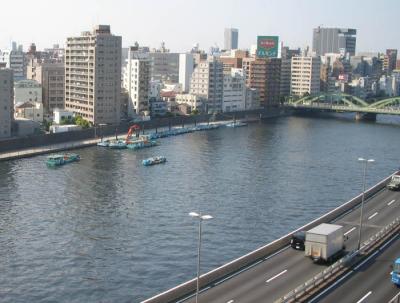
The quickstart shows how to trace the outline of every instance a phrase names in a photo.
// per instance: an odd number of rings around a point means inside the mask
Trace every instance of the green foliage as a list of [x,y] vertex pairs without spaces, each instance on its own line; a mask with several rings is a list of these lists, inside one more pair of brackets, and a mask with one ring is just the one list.
[[76,116],[74,119],[75,124],[80,126],[84,129],[91,127],[91,126],[90,122],[89,122],[81,117],[82,116]]
[[197,109],[193,109],[195,110],[192,110],[190,114],[193,115],[198,115],[199,114],[199,110]]

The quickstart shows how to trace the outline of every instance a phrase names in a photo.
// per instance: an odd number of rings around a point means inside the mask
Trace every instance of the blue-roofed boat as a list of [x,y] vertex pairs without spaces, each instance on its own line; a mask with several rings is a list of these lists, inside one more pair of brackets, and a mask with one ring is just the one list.
[[143,160],[142,163],[145,166],[151,166],[153,165],[165,163],[167,161],[166,158],[167,157],[161,156],[155,156],[157,157],[153,157],[146,159]]
[[46,164],[51,167],[61,166],[70,163],[75,162],[80,160],[80,156],[78,154],[72,153],[66,153],[64,154],[57,154],[48,156],[47,159]]

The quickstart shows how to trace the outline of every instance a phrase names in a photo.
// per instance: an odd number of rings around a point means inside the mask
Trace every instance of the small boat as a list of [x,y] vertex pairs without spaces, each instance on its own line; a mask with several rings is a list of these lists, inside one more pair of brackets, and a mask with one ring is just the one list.
[[156,146],[158,145],[157,141],[153,140],[148,140],[150,141],[141,141],[132,143],[127,145],[128,150],[129,149],[136,150],[140,149],[145,148]]
[[142,162],[144,166],[149,166],[164,163],[168,160],[165,159],[167,158],[163,156],[155,156],[157,157],[153,157],[146,159],[145,158]]
[[125,141],[121,140],[113,140],[115,141],[110,141],[108,147],[112,149],[126,149],[127,147],[127,145]]
[[46,164],[51,167],[59,166],[70,163],[75,162],[80,160],[80,156],[77,154],[71,153],[67,153],[65,154],[61,154],[51,155],[47,157],[47,159]]
[[227,127],[238,127],[247,126],[247,123],[246,123],[239,121],[235,121],[237,122],[232,122],[224,125]]
[[105,147],[109,147],[110,141],[111,140],[103,140],[105,141],[101,140],[103,141],[97,143],[97,146]]

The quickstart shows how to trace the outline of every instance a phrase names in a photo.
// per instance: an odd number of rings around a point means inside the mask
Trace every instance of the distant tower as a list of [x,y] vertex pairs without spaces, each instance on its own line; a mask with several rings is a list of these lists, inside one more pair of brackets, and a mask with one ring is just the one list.
[[238,29],[232,28],[225,28],[224,37],[224,49],[227,50],[238,49]]

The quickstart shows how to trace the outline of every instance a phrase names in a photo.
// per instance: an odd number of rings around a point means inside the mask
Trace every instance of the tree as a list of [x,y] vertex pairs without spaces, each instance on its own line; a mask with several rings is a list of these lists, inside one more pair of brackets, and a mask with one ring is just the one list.
[[199,110],[197,109],[193,109],[195,110],[192,110],[190,114],[193,115],[198,115],[199,114]]
[[81,117],[82,116],[76,116],[74,119],[75,124],[80,126],[84,129],[89,128],[91,126],[90,122],[89,122]]

